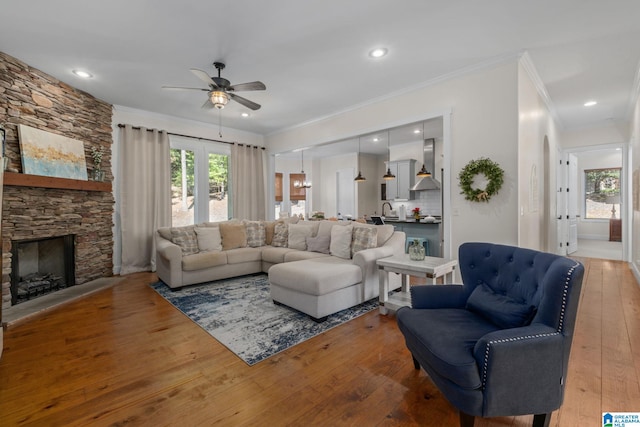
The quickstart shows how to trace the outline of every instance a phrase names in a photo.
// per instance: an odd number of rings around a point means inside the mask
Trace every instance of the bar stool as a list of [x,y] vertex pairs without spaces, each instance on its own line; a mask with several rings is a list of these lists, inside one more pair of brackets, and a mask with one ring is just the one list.
[[415,240],[417,240],[425,249],[425,255],[430,257],[429,241],[428,239],[421,237],[407,237],[405,245],[405,253],[408,253],[408,249],[410,244]]

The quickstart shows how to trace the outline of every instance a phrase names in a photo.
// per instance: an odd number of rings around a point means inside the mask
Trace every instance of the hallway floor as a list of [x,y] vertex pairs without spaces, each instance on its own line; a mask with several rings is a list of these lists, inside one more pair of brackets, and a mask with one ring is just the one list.
[[569,256],[596,258],[611,260],[622,260],[622,242],[613,242],[601,240],[582,239],[578,239],[578,250]]

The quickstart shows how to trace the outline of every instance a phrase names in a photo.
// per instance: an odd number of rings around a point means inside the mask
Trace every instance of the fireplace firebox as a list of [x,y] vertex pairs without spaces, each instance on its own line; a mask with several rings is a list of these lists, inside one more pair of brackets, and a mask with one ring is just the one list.
[[11,293],[12,305],[14,305],[75,285],[75,235],[70,234],[62,236],[28,240],[12,241],[11,278]]

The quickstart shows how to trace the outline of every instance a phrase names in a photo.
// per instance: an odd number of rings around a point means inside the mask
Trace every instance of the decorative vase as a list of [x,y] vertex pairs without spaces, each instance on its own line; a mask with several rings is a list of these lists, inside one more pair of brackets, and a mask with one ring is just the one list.
[[102,182],[104,179],[104,171],[103,171],[100,169],[94,169],[93,172],[93,180],[96,181]]
[[417,240],[414,240],[409,247],[409,254],[410,260],[419,261],[421,261],[425,259],[425,249],[423,245]]

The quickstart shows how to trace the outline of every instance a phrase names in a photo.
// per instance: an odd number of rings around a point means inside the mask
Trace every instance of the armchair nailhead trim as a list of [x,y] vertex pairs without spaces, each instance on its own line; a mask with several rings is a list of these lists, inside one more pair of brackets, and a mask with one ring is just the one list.
[[492,344],[517,341],[521,340],[538,338],[559,335],[562,331],[566,309],[568,290],[569,292],[569,284],[573,273],[579,264],[577,263],[571,267],[567,273],[565,280],[562,298],[562,302],[559,323],[557,332],[551,333],[515,337],[506,339],[489,341],[486,346],[483,368],[482,381],[482,388],[485,388],[487,378],[488,364],[490,353],[490,348]]
[[487,378],[488,364],[491,344],[494,344],[519,341],[545,337],[555,336],[560,334],[558,331],[553,333],[549,333],[532,335],[521,336],[498,340],[494,340],[487,342],[483,367],[482,388],[484,389],[486,382]]
[[569,288],[569,284],[572,275],[575,270],[579,264],[577,263],[570,268],[567,274],[565,281],[565,285],[563,291],[563,300],[562,302],[560,318],[557,331],[560,332],[563,330],[563,326],[567,301],[567,296]]

